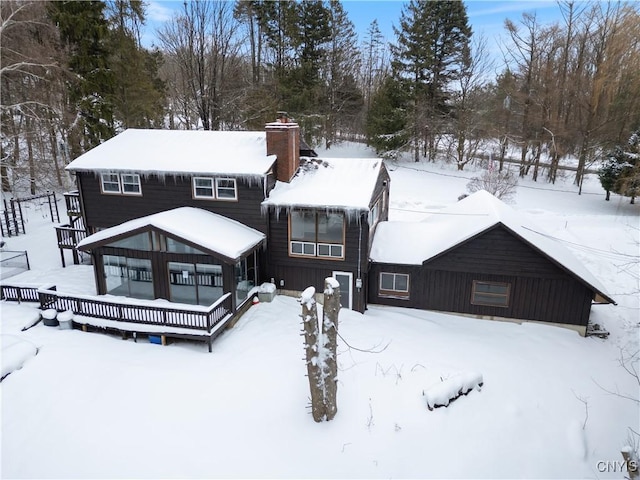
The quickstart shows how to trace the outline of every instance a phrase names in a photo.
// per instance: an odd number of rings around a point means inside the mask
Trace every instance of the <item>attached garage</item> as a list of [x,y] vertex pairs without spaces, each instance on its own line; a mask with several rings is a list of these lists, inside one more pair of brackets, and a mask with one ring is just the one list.
[[384,222],[379,225],[372,247],[369,283],[369,300],[373,303],[449,312],[484,318],[544,322],[571,328],[585,335],[592,303],[616,303],[605,292],[604,287],[560,241],[545,234],[541,228],[522,220],[522,215],[483,190],[468,197],[422,222]]

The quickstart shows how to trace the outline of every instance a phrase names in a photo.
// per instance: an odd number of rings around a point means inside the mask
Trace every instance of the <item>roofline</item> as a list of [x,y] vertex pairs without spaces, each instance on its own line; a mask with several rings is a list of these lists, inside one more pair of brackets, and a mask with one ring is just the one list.
[[[590,289],[594,293],[598,294],[609,303],[617,305],[615,301],[605,293],[600,290],[566,267],[542,250],[500,221],[496,222],[483,230],[463,241],[458,243],[434,256],[427,259],[422,262],[423,266],[461,246],[475,239],[493,229],[501,227],[544,257],[563,271],[579,281],[582,284]],[[598,302],[601,304],[605,302]]]
[[[156,231],[165,235],[171,238],[176,239],[185,244],[202,251],[204,253],[221,260],[226,263],[232,265],[238,262],[246,254],[254,249],[259,245],[264,245],[267,237],[263,235],[262,239],[241,253],[238,257],[232,258],[210,249],[151,224],[148,224],[132,230],[106,238],[102,240],[90,243],[77,248],[83,251],[87,251],[102,247],[106,247],[108,243],[112,243],[121,239],[130,237],[145,232]],[[110,247],[113,248],[127,248],[121,247]]]

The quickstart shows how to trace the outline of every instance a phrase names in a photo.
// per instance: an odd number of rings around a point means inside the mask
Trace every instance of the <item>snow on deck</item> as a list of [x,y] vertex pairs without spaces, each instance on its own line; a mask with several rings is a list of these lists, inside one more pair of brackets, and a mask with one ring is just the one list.
[[341,158],[315,159],[301,159],[301,166],[296,175],[289,183],[277,182],[275,187],[270,193],[268,199],[263,202],[263,207],[276,207],[280,208],[303,207],[368,211],[369,207],[383,163],[381,159],[373,158]]
[[524,218],[522,212],[518,212],[489,193],[484,190],[477,192],[429,217],[421,222],[381,222],[377,227],[372,245],[370,257],[372,261],[380,263],[414,265],[419,265],[497,224],[503,225],[571,272],[600,293],[606,293],[605,288],[595,276],[563,245],[557,240],[547,235],[542,228]]
[[145,174],[197,174],[247,176],[253,177],[265,175],[274,163],[276,155],[266,155],[266,133],[257,131],[199,131],[128,129],[75,159],[66,168],[70,171],[124,171]]
[[154,227],[165,231],[175,236],[189,241],[206,249],[220,254],[230,259],[238,259],[241,255],[265,240],[265,234],[234,220],[202,209],[191,207],[181,207],[170,210],[131,220],[124,223],[101,231],[87,237],[78,244],[78,249],[90,249],[94,244],[147,227]]

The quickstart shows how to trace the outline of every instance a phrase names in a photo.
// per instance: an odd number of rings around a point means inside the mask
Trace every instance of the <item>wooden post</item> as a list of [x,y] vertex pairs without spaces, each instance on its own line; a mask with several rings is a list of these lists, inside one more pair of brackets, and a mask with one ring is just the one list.
[[322,325],[324,358],[323,367],[324,392],[325,396],[326,420],[332,420],[337,412],[337,340],[338,318],[340,307],[340,292],[339,283],[332,277],[327,277],[325,281],[323,313],[323,320]]

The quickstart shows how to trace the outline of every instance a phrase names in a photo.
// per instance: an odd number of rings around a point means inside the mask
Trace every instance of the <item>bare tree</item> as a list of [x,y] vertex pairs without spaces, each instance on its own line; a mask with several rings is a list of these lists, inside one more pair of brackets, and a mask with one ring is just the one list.
[[226,114],[234,111],[235,91],[238,87],[233,76],[234,69],[240,61],[239,52],[238,29],[239,24],[233,16],[233,4],[222,0],[185,2],[182,14],[177,15],[158,32],[159,40],[164,50],[178,68],[180,82],[173,82],[173,90],[183,86],[194,105],[203,129],[208,130],[219,130],[225,127]]

